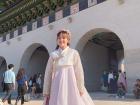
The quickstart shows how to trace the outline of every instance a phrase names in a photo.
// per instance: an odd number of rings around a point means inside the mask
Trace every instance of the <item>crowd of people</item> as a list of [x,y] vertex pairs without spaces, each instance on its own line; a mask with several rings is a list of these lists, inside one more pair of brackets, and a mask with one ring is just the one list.
[[[24,97],[26,93],[30,94],[30,97],[34,99],[35,98],[40,98],[42,95],[42,89],[43,91],[42,82],[42,75],[41,73],[35,74],[28,79],[28,77],[25,72],[25,70],[24,68],[20,68],[16,76],[13,70],[14,70],[14,66],[13,64],[9,64],[8,66],[8,70],[6,70],[3,74],[3,81],[2,83],[3,91],[6,92],[6,93],[2,100],[3,104],[7,99],[9,105],[10,103],[11,105],[11,96],[12,92],[15,88],[16,81],[17,83],[17,91],[18,95],[16,99],[15,105],[17,105],[18,102],[21,98],[21,105],[23,105],[25,100],[24,101]],[[101,79],[102,81],[102,90],[103,90],[109,93],[117,93],[116,98],[124,98],[127,91],[127,84],[126,73],[119,70],[118,72],[114,71],[114,72],[112,71],[108,72],[104,71],[104,72]],[[140,79],[136,79],[136,81],[134,85],[133,93],[136,99],[139,99],[140,97]]]
[[[127,83],[126,72],[122,72],[120,69],[118,72],[114,71],[109,71],[111,72],[104,71],[103,76],[102,74],[101,81],[102,85],[101,90],[105,91],[109,93],[112,93],[117,94],[116,97],[116,98],[120,98],[124,99],[127,91]],[[134,95],[136,99],[139,99],[140,97],[140,79],[136,79],[136,81],[134,85],[133,92]]]
[[102,90],[107,91],[109,93],[116,93],[117,94],[116,98],[120,98],[118,97],[123,98],[124,98],[125,94],[127,91],[127,86],[126,73],[121,71],[120,69],[117,73],[117,71],[113,71],[107,72],[105,70],[102,76]]
[[[18,71],[17,75],[16,76],[14,71],[14,66],[13,64],[9,64],[8,66],[8,70],[7,70],[3,73],[2,84],[3,92],[6,92],[5,96],[3,97],[2,102],[5,103],[7,101],[9,105],[13,105],[11,103],[11,97],[14,90],[17,90],[17,93],[18,93],[15,104],[16,105],[18,104],[19,100],[21,100],[21,105],[23,105],[26,100],[25,99],[25,95],[26,93],[30,95],[29,97],[34,98],[38,98],[42,96],[42,77],[41,73],[35,74],[32,78],[31,76],[29,80],[28,77],[26,73],[24,68],[20,68]],[[17,84],[17,89],[16,88],[16,82]]]
[[32,78],[32,75],[29,80],[29,85],[28,83],[29,88],[28,93],[32,94],[31,95],[31,97],[36,98],[38,98],[42,96],[42,76],[40,72],[39,74],[35,74]]

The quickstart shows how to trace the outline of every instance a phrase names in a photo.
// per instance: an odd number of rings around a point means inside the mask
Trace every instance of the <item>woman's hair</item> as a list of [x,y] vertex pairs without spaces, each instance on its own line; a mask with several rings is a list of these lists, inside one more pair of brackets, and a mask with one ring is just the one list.
[[122,70],[118,70],[119,73],[122,73]]
[[20,68],[16,77],[16,80],[20,80],[25,74],[25,69],[24,68]]
[[[69,40],[70,42],[70,38],[71,34],[69,30],[68,30],[62,29],[64,30],[60,30],[57,34],[57,40],[61,34],[66,34],[66,36],[68,40],[67,46],[68,45],[69,47],[70,43]],[[59,47],[59,45],[57,45],[56,48],[57,50]]]

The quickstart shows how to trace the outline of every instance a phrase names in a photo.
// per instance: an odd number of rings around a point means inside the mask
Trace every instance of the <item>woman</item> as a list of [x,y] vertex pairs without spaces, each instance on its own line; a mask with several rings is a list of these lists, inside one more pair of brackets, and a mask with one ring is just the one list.
[[127,85],[126,76],[120,69],[119,71],[119,75],[118,79],[117,84],[123,83],[123,84],[125,87],[125,91],[127,91]]
[[17,82],[18,86],[18,94],[15,105],[17,105],[17,104],[19,100],[20,98],[21,100],[21,105],[25,104],[24,103],[24,96],[28,89],[27,76],[26,76],[24,68],[20,68],[16,77]]
[[[47,64],[44,80],[43,94],[45,97],[45,98],[49,100],[49,105],[94,105],[94,104],[86,89],[84,85],[84,76],[83,69],[80,58],[79,53],[75,50],[69,47],[70,43],[70,32],[66,30],[61,30],[57,35],[57,47],[55,51],[51,53]],[[44,103],[46,101],[45,99]]]

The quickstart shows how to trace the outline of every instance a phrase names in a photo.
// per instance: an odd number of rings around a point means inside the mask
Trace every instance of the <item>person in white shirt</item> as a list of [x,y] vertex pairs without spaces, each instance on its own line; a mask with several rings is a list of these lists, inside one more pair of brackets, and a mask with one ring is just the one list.
[[113,84],[114,80],[113,71],[110,71],[108,75],[108,91],[109,93],[113,93]]
[[113,79],[113,72],[109,72],[108,77],[108,84],[110,84],[110,80]]
[[8,100],[8,104],[11,105],[11,96],[12,92],[15,88],[15,73],[13,72],[14,66],[13,64],[9,64],[8,66],[8,70],[4,72],[3,76],[4,78],[4,85],[6,94],[3,99],[2,101],[3,103],[7,100]]

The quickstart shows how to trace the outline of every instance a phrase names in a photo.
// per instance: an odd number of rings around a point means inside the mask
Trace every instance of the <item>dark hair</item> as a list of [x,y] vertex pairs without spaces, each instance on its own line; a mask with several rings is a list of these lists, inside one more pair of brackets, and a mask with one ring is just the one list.
[[24,68],[20,68],[16,77],[16,80],[20,80],[25,74],[25,69]]
[[8,69],[10,69],[14,67],[14,65],[13,64],[9,64],[8,67]]
[[[67,37],[69,41],[70,39],[70,33],[66,30],[62,30],[58,32],[57,35],[57,40],[61,33],[62,34],[67,34]],[[57,45],[56,48],[57,50],[59,47],[59,45]],[[70,44],[71,43],[67,43],[68,47]]]
[[120,70],[117,71],[120,73],[122,73],[122,71]]

